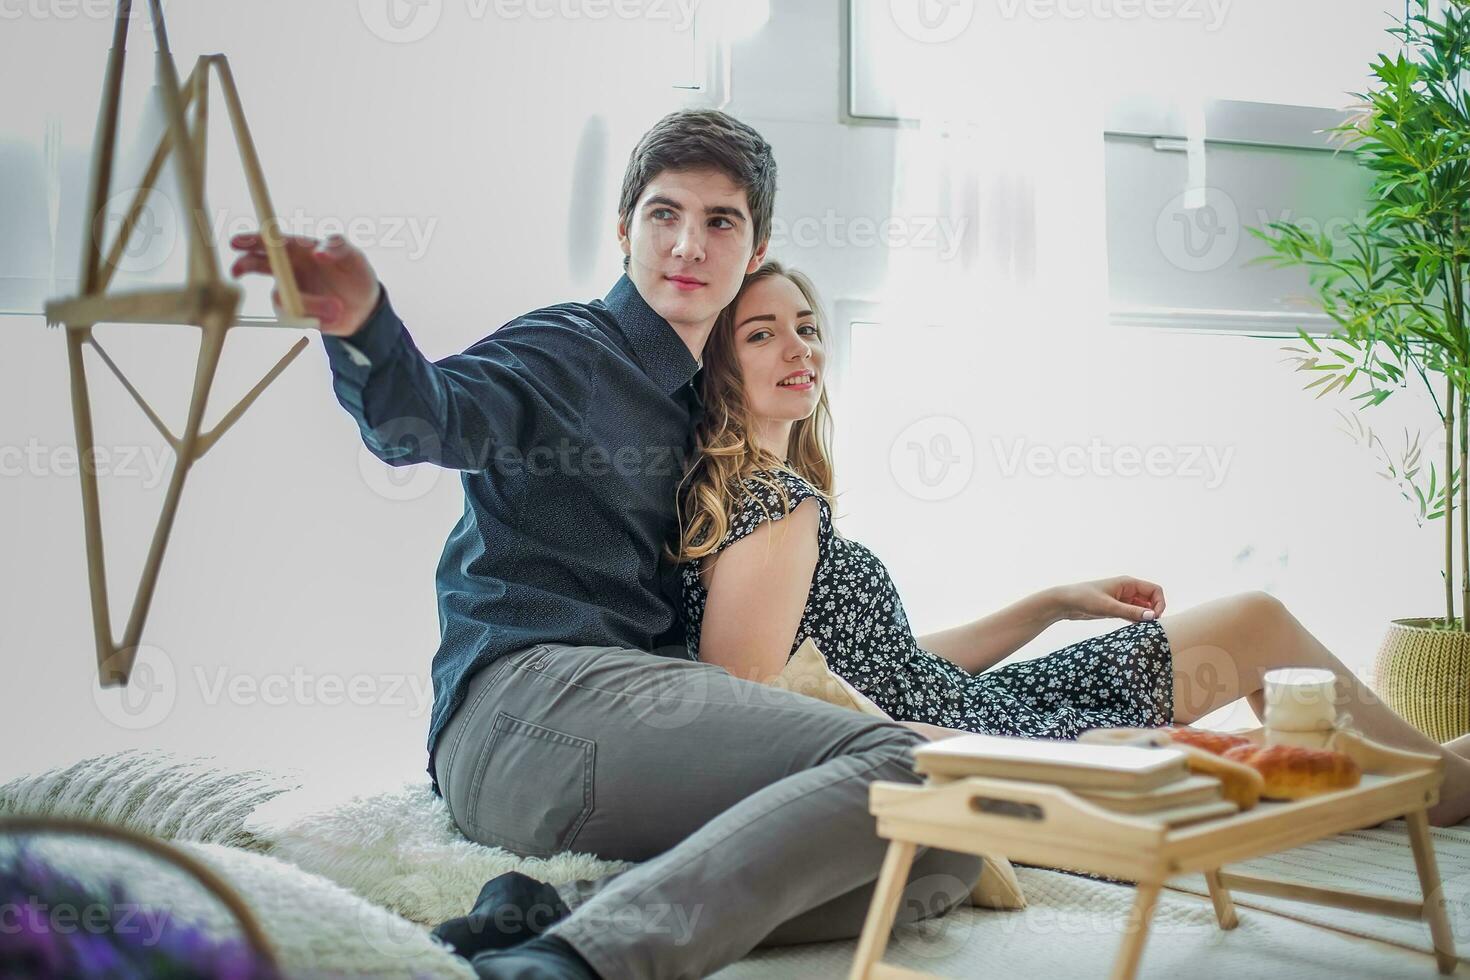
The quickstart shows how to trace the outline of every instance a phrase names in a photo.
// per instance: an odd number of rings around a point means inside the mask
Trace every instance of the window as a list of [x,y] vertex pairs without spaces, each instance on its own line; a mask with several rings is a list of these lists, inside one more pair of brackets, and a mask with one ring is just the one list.
[[[1097,99],[1102,107],[1106,191],[1106,238],[1111,319],[1114,323],[1294,335],[1298,326],[1321,332],[1333,324],[1306,302],[1311,293],[1306,271],[1247,264],[1268,249],[1245,230],[1285,219],[1317,226],[1330,233],[1366,216],[1370,179],[1347,153],[1334,154],[1324,131],[1344,120],[1352,92],[1367,89],[1377,52],[1395,50],[1398,40],[1385,32],[1396,19],[1378,0],[1234,0],[999,0],[992,4],[906,0],[877,4],[844,3],[844,120],[853,123],[902,126],[933,116],[973,116],[995,145],[986,152],[1007,153],[1007,134],[1028,144],[1009,152],[1067,152],[1065,139],[1048,137],[1045,116],[1055,112],[1057,126],[1079,126],[1074,102]],[[1021,134],[994,107],[999,100],[1020,100],[1042,117],[1040,130]],[[1188,136],[1201,137],[1191,169]]]
[[1353,223],[1366,219],[1371,178],[1348,153],[1333,153],[1320,131],[1338,124],[1344,114],[1319,108],[1218,101],[1207,104],[1204,183],[1200,207],[1189,207],[1189,171],[1183,122],[1176,113],[1133,106],[1114,109],[1105,138],[1107,230],[1111,319],[1116,324],[1295,335],[1298,326],[1311,332],[1331,331],[1334,322],[1307,303],[1312,293],[1306,271],[1248,264],[1253,257],[1269,253],[1267,246],[1245,231],[1247,227],[1265,228],[1270,222],[1290,220],[1339,236]]

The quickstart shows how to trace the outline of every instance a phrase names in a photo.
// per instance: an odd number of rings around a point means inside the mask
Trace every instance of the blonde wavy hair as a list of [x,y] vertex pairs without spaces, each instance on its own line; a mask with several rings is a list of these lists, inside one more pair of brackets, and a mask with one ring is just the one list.
[[680,532],[678,553],[664,549],[670,558],[679,562],[695,561],[715,551],[727,534],[731,519],[746,498],[754,496],[743,482],[751,479],[774,490],[782,502],[782,516],[793,508],[784,486],[757,471],[784,470],[803,478],[826,499],[830,511],[835,505],[833,465],[831,460],[832,420],[825,381],[812,415],[792,423],[790,463],[759,447],[752,439],[753,420],[745,398],[743,381],[734,347],[735,314],[740,301],[752,285],[773,276],[785,277],[798,288],[812,311],[821,339],[828,337],[827,322],[813,284],[807,276],[770,259],[746,277],[737,296],[720,312],[704,350],[700,395],[704,404],[704,415],[695,432],[695,458],[680,483],[675,506]]

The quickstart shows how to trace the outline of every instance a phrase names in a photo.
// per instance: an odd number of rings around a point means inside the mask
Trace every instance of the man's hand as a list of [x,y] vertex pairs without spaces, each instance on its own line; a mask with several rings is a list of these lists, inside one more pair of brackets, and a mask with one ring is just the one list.
[[1116,617],[1134,621],[1154,619],[1163,614],[1165,602],[1162,588],[1154,583],[1127,576],[1119,576],[1111,578],[1055,587],[1053,591],[1061,619],[1080,620]]
[[[363,253],[340,236],[332,235],[324,243],[305,236],[283,235],[282,239],[300,290],[306,315],[317,318],[322,333],[347,338],[359,330],[378,302],[381,285]],[[241,252],[231,267],[231,275],[236,277],[250,273],[271,274],[262,234],[253,232],[234,235],[230,241],[231,246]],[[284,313],[278,289],[272,289],[272,302],[279,316]]]

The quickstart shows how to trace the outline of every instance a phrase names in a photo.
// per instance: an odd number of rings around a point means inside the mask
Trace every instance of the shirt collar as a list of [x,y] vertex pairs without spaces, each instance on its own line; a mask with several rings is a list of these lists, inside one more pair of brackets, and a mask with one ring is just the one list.
[[671,394],[690,382],[701,366],[694,358],[682,339],[667,321],[650,307],[625,272],[605,297],[604,304],[613,315],[624,335],[631,344],[646,373],[666,394]]

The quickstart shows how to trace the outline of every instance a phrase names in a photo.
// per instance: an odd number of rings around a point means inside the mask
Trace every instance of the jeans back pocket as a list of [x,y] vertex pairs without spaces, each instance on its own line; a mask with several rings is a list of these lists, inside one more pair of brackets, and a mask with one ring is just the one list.
[[539,725],[500,711],[493,720],[491,734],[482,747],[468,801],[467,823],[476,840],[506,848],[522,856],[546,857],[566,849],[591,814],[594,805],[593,788],[596,742]]

